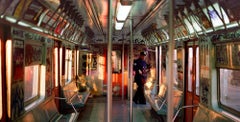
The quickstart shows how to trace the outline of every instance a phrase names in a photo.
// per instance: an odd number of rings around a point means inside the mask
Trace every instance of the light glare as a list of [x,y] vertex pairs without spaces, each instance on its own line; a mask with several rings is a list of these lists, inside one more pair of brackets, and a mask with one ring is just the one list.
[[117,20],[120,21],[125,21],[130,11],[132,6],[130,5],[121,5],[120,1],[118,4],[117,16]]
[[5,19],[10,22],[12,23],[16,23],[17,21],[15,18],[6,16]]
[[117,22],[116,20],[115,25],[115,29],[117,30],[121,30],[123,28],[124,22]]

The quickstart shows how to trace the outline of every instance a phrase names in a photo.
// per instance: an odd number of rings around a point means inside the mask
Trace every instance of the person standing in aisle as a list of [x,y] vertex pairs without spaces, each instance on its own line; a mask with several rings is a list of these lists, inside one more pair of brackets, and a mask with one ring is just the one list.
[[134,83],[135,81],[138,87],[136,92],[133,98],[133,101],[137,104],[146,104],[146,100],[144,96],[144,86],[146,82],[147,78],[147,74],[149,70],[150,66],[146,63],[145,58],[145,56],[148,54],[145,52],[141,52],[139,58],[135,60],[134,61],[133,67],[134,75]]

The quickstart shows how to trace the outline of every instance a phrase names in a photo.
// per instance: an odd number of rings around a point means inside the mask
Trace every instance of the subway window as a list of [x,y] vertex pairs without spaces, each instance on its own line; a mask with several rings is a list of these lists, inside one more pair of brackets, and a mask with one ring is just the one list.
[[238,70],[228,69],[220,68],[219,71],[219,91],[220,95],[219,93],[220,100],[219,98],[220,105],[223,109],[228,110],[228,111],[239,115],[240,111],[240,93],[239,95],[240,89],[240,71]]
[[68,49],[66,49],[65,54],[65,76],[66,84],[70,82],[72,77],[72,50]]
[[217,73],[218,81],[218,102],[220,107],[224,110],[238,116],[240,115],[240,93],[239,95],[240,89],[240,79],[239,60],[239,43],[221,43],[217,44],[216,43],[215,49]]
[[[222,7],[217,3],[212,4],[214,5],[208,6],[208,8],[204,8],[203,11],[208,18],[210,20],[211,20],[212,23],[214,27],[216,27],[224,25],[225,22],[225,24],[229,24],[230,22],[230,21],[226,13]],[[220,19],[224,18],[223,19],[223,20]],[[223,22],[224,20],[224,23]]]
[[54,51],[54,75],[55,83],[55,87],[59,86],[58,85],[58,79],[59,81],[58,75],[58,71],[59,73],[58,68],[59,70],[58,65],[58,48],[55,48]]
[[200,85],[199,71],[199,47],[197,47],[196,50],[196,65],[195,63],[196,69],[196,85],[195,83],[196,90],[195,88],[196,95],[200,96],[198,95],[200,95],[199,83]]
[[33,65],[29,66],[26,66],[25,69],[25,76],[24,74],[25,79],[24,96],[24,101],[26,105],[28,105],[33,102],[34,102],[34,100],[38,99],[40,95],[39,96],[40,83],[39,85],[40,81],[39,83],[40,77],[38,76],[40,76],[39,72],[40,66],[38,65]]
[[178,82],[177,77],[178,79],[177,72],[177,49],[174,49],[174,57],[173,55],[174,61],[173,67],[174,69],[173,70],[174,82],[175,87],[179,88],[178,87]]
[[[40,91],[45,91],[41,89],[41,84],[44,84],[45,82],[45,76],[41,75],[41,73],[46,71],[45,69],[41,68],[41,66],[43,59],[44,52],[43,51],[44,46],[40,43],[36,41],[32,42],[29,41],[31,40],[26,40],[25,42],[25,46],[24,51],[25,49],[24,58],[24,62],[25,60],[24,67],[24,104],[27,110],[30,104],[32,104],[38,100],[39,100],[42,95]],[[43,80],[44,78],[44,82]]]
[[192,74],[193,60],[193,48],[189,48],[188,51],[188,65],[187,63],[188,67],[187,72],[188,70],[187,74],[188,73],[187,75],[188,81],[188,86],[187,90],[190,92],[192,92]]

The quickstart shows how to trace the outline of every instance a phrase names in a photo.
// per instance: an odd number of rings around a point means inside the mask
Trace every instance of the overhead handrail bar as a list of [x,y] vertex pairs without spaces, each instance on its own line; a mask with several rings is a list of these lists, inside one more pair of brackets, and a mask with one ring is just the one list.
[[150,17],[158,11],[161,6],[167,4],[166,0],[163,0],[159,1],[157,5],[147,13],[145,15],[141,20],[140,22],[136,24],[137,25],[133,27],[133,32],[136,32],[140,25],[144,25],[144,23],[148,20],[149,20]]

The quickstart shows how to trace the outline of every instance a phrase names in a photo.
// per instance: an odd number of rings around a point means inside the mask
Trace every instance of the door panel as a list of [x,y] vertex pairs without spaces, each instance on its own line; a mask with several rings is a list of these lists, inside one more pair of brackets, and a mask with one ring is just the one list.
[[[186,69],[186,78],[185,89],[186,87],[185,94],[186,92],[185,101],[185,105],[197,105],[199,102],[199,51],[198,46],[193,44],[189,45],[188,43],[186,49],[186,58],[187,58],[185,67]],[[192,122],[194,114],[195,114],[196,110],[196,108],[189,108],[185,110],[185,121],[188,122]]]

